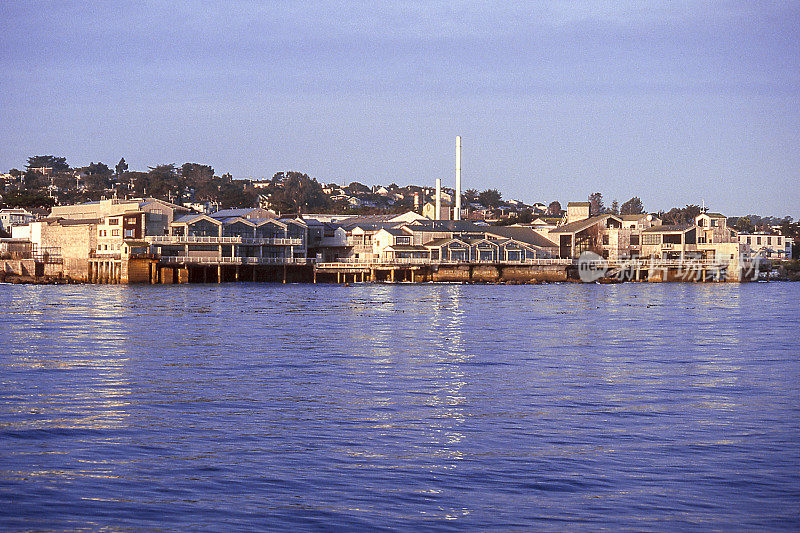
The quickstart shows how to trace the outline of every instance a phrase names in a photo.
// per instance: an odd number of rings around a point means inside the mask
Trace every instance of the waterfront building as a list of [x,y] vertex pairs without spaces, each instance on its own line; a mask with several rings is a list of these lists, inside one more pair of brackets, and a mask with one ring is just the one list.
[[151,252],[169,262],[189,264],[193,263],[204,264],[229,263],[234,264],[305,264],[307,247],[307,224],[301,219],[278,219],[269,217],[269,212],[261,208],[242,210],[225,210],[207,215],[199,213],[186,215],[177,219],[170,224],[169,234],[161,236],[145,236],[145,241],[149,243]]
[[768,259],[788,259],[792,258],[793,239],[782,235],[778,235],[762,233],[738,233],[739,243],[747,246],[752,255],[762,257]]
[[16,226],[24,226],[35,220],[36,216],[34,214],[23,208],[7,208],[3,209],[0,209],[0,229],[8,233],[12,233],[12,228]]
[[100,220],[110,216],[116,216],[126,213],[141,212],[146,213],[146,231],[148,235],[166,235],[170,224],[175,218],[191,212],[188,208],[154,198],[120,199],[114,198],[91,202],[87,202],[79,204],[53,207],[50,217],[74,220],[92,219]]

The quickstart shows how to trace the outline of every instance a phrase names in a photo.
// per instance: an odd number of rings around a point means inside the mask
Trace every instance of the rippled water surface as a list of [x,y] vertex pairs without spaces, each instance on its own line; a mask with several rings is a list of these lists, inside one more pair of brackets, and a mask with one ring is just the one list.
[[0,530],[175,530],[330,529],[365,530],[799,530],[800,518],[800,283],[737,284],[652,284],[503,286],[429,285],[289,285],[243,284],[174,286],[0,286]]

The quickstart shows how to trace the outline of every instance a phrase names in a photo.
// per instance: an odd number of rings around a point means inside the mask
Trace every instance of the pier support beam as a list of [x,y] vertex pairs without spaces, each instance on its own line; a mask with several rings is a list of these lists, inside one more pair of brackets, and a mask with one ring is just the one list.
[[223,269],[222,265],[218,265],[217,268],[217,283],[222,283],[223,277]]

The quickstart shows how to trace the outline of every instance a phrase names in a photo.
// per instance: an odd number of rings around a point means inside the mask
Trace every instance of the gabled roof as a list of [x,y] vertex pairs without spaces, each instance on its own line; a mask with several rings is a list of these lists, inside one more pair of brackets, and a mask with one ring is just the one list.
[[557,247],[557,243],[547,238],[531,228],[520,226],[497,226],[488,228],[485,230],[489,234],[512,239],[531,245],[548,248]]
[[588,207],[590,206],[590,202],[586,201],[587,202],[568,202],[567,206],[570,207],[570,206],[575,207]]
[[720,213],[702,213],[699,215],[706,215],[711,218],[718,218],[716,219],[723,218],[727,218],[727,217]]
[[268,212],[267,210],[260,208],[239,208],[235,209],[225,209],[214,212],[209,214],[211,218],[219,219],[223,219],[233,217],[245,217],[255,211],[264,212]]
[[461,239],[452,237],[436,239],[424,244],[425,247],[441,247],[446,245],[454,241],[457,241],[465,246],[469,246],[468,243]]
[[407,223],[405,226],[411,230],[416,231],[439,232],[447,231],[448,232],[463,232],[468,231],[481,232],[485,231],[486,226],[479,226],[470,221],[458,220],[433,220],[425,219]]
[[269,218],[255,218],[253,219],[248,219],[252,222],[257,226],[261,226],[265,224],[275,224],[285,228],[286,224],[277,219]]
[[381,229],[390,229],[395,227],[398,225],[395,223],[357,223],[349,225],[341,223],[340,225],[349,231],[356,229],[360,229],[364,231],[377,231]]
[[235,223],[243,223],[255,227],[256,223],[252,220],[240,217],[228,217],[230,218],[223,219],[222,222],[227,225]]
[[220,220],[217,220],[205,214],[199,213],[192,213],[180,217],[174,220],[172,224],[189,224],[197,221],[203,219],[211,222],[216,224],[220,224],[224,223]]
[[155,198],[145,198],[143,199],[139,199],[140,205],[139,204],[140,209],[145,206],[149,204],[154,203],[166,206],[174,210],[190,212],[190,209],[167,201]]
[[382,231],[384,231],[394,236],[401,236],[408,237],[412,235],[408,232],[400,228],[382,228]]
[[619,218],[626,221],[637,221],[648,216],[645,212],[644,214],[630,214],[618,215]]
[[380,215],[369,215],[355,216],[344,219],[338,222],[344,226],[351,226],[369,224],[388,224],[395,225],[398,223],[391,220],[399,215],[395,214],[382,214]]
[[609,218],[614,218],[621,222],[620,218],[614,215],[608,214],[599,215],[578,221],[572,222],[552,229],[549,233],[561,234],[564,233],[577,233],[586,229]]
[[307,228],[307,224],[301,219],[295,218],[281,218],[283,219],[279,219],[286,224],[293,224]]
[[485,237],[480,237],[482,238],[473,238],[467,239],[468,244],[472,245],[476,245],[483,242],[487,242],[493,246],[498,246],[501,244],[497,241],[494,241]]

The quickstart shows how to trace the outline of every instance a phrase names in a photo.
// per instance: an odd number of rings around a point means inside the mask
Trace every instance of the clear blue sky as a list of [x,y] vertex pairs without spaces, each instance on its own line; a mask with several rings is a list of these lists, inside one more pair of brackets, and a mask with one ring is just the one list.
[[123,155],[134,170],[161,163],[199,162],[239,177],[270,176],[280,170],[300,170],[322,181],[433,184],[436,177],[453,186],[454,135],[462,134],[464,188],[499,188],[505,197],[527,201],[584,200],[590,192],[601,191],[608,202],[639,196],[650,211],[702,201],[729,215],[751,213],[800,217],[800,10],[799,1],[681,2],[524,2],[513,8],[510,2],[302,2],[26,1],[6,0],[0,4],[0,170],[22,166],[31,154],[64,155],[72,166],[99,160],[113,166]]

